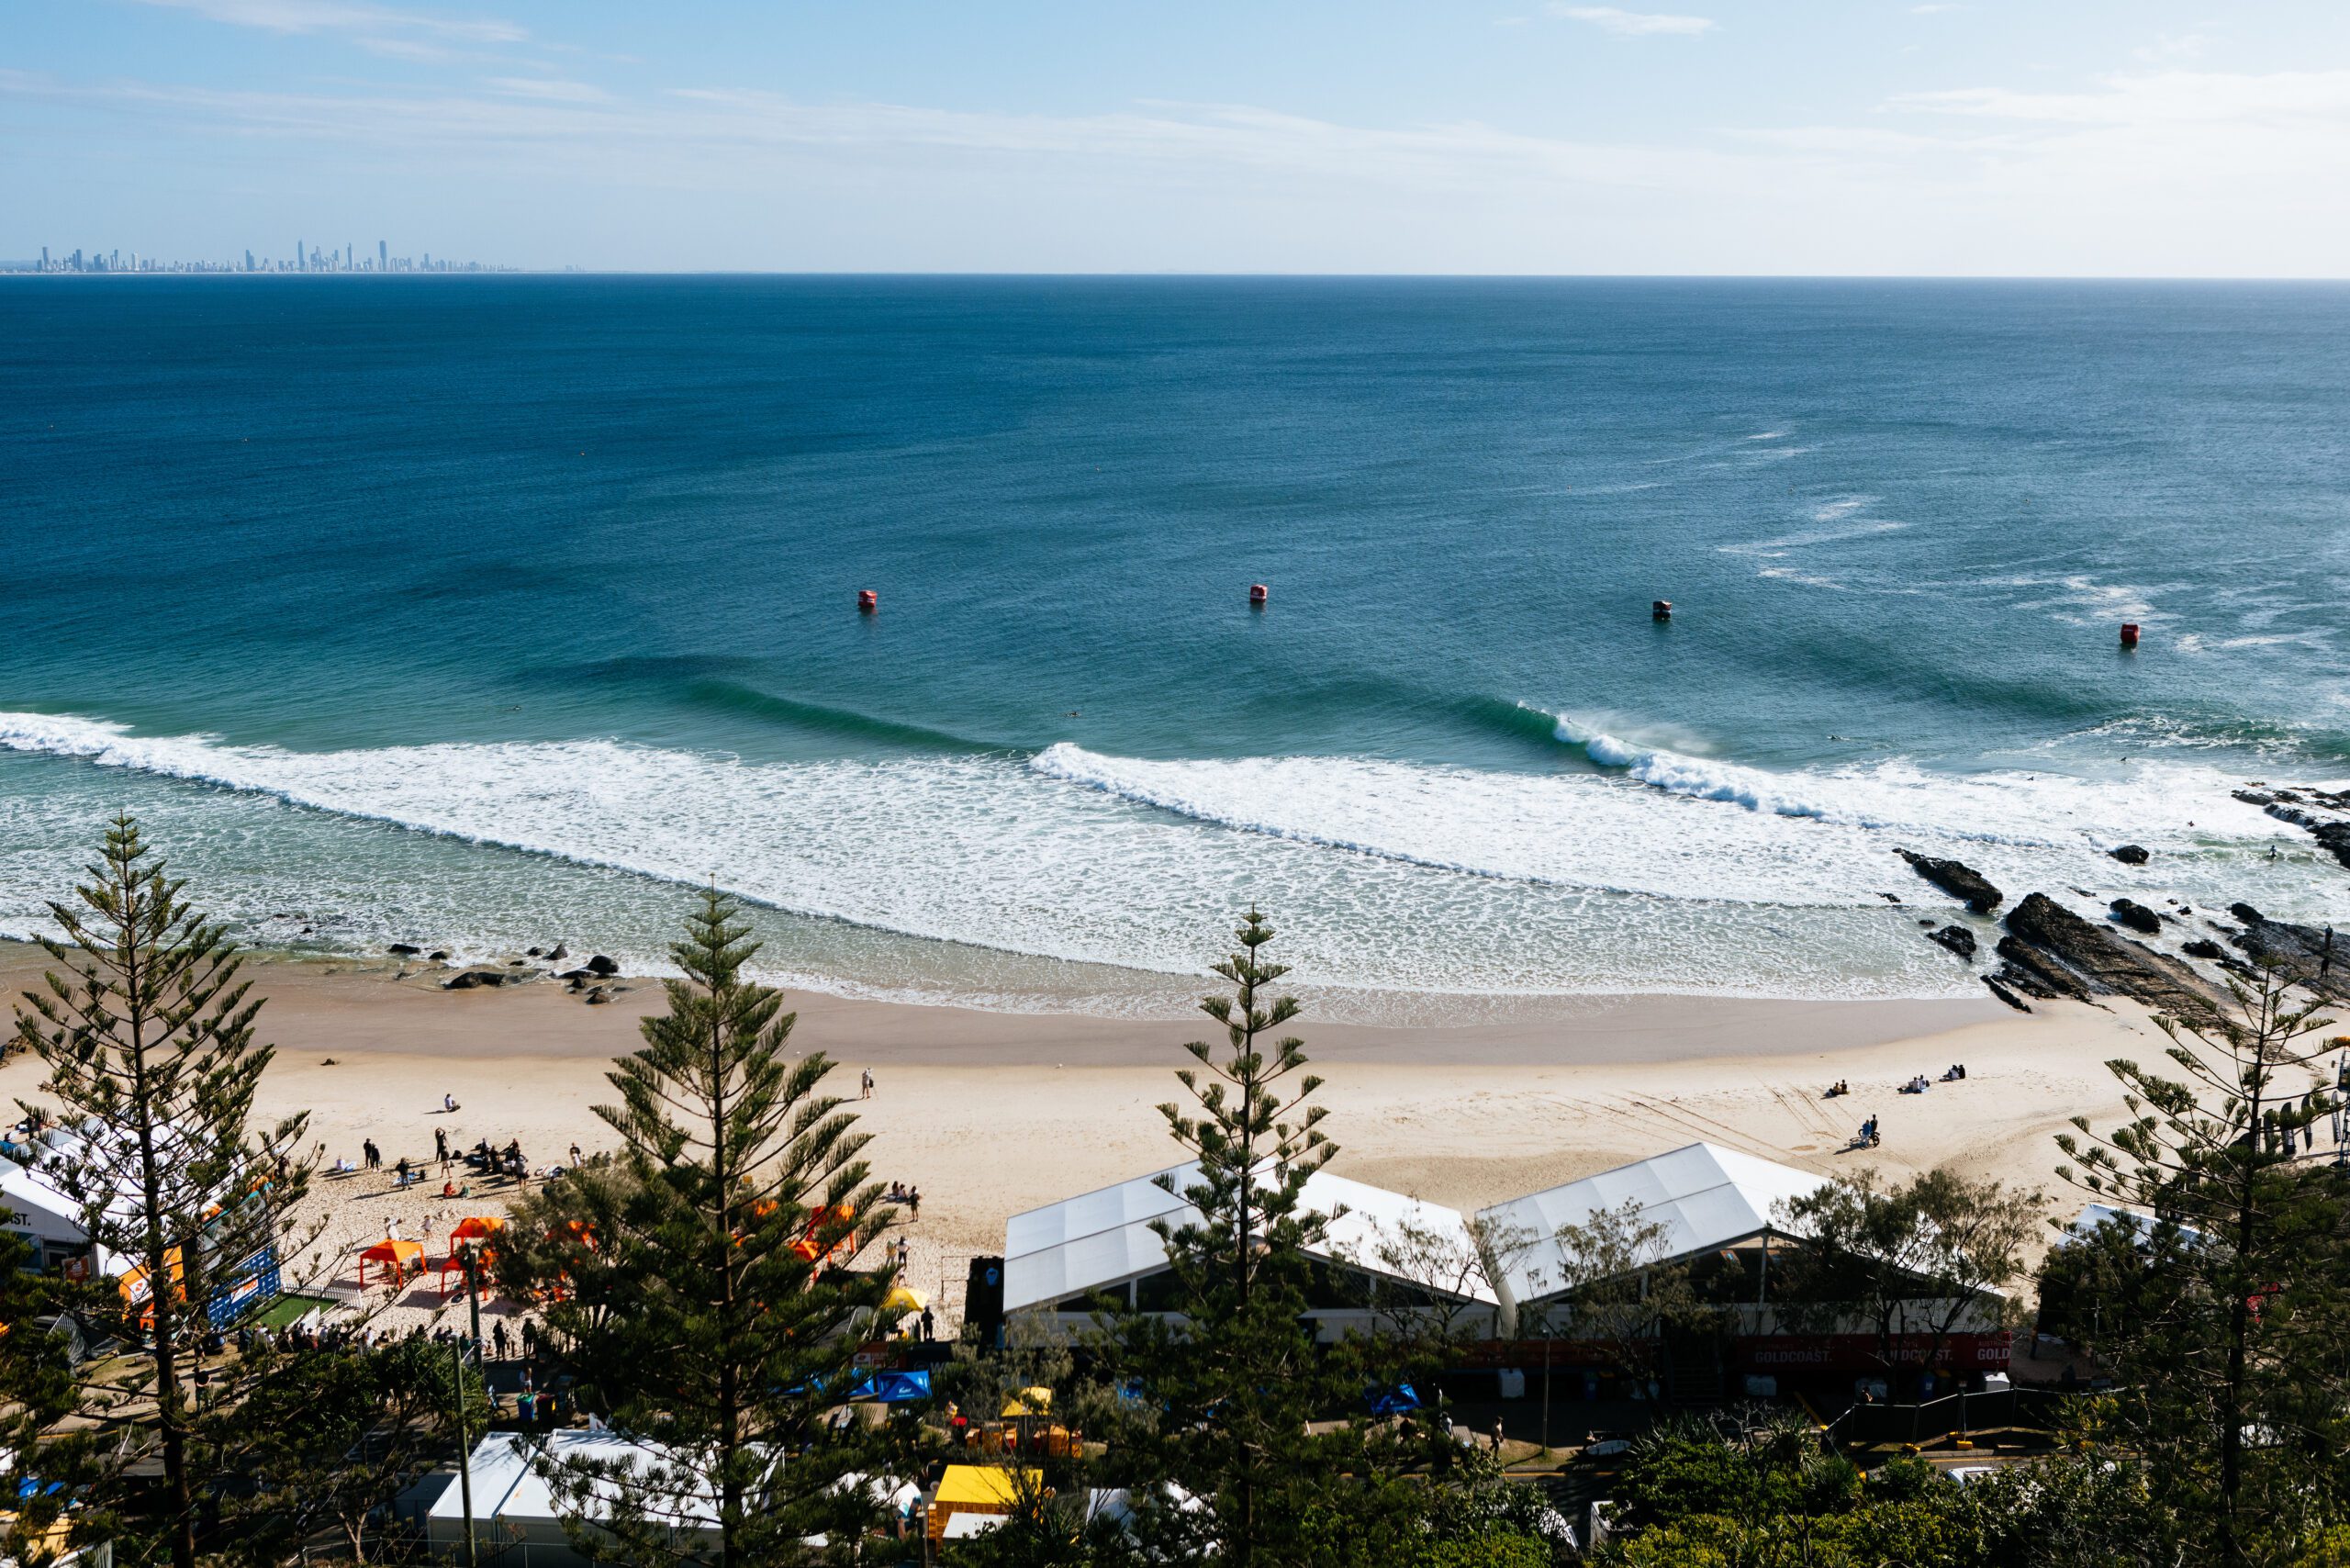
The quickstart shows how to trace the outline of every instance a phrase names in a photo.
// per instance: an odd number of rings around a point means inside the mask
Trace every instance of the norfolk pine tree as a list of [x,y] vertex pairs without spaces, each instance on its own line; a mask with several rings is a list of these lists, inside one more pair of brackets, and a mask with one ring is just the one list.
[[[2350,1501],[2339,1462],[2311,1460],[2350,1448],[2344,1410],[2350,1382],[2342,1366],[2347,1208],[2339,1171],[2295,1165],[2308,1129],[2341,1106],[2341,1092],[2314,1071],[2330,1047],[2311,1040],[2332,1022],[2295,997],[2284,973],[2266,967],[2226,979],[2230,1004],[2199,1017],[2157,1016],[2177,1077],[2124,1058],[2109,1061],[2133,1120],[2100,1135],[2082,1117],[2057,1142],[2071,1162],[2058,1172],[2103,1202],[2143,1209],[2153,1218],[2138,1251],[2161,1276],[2154,1292],[2135,1287],[2102,1316],[2102,1350],[2131,1387],[2106,1406],[2112,1434],[2154,1464],[2181,1515],[2204,1522],[2212,1560],[2232,1565],[2255,1561],[2260,1540],[2288,1540]],[[2092,1313],[2096,1301],[2073,1302],[2076,1317]],[[2112,1282],[2093,1274],[2085,1283],[2099,1294]]]
[[[834,1064],[820,1053],[793,1064],[784,1050],[793,1024],[777,991],[745,980],[742,970],[756,951],[733,901],[710,890],[671,954],[685,978],[666,981],[669,1011],[641,1025],[646,1044],[607,1074],[620,1099],[596,1111],[621,1140],[616,1159],[564,1177],[516,1209],[500,1242],[498,1274],[510,1292],[543,1303],[543,1345],[572,1373],[618,1432],[666,1448],[668,1461],[637,1467],[576,1466],[552,1474],[560,1500],[577,1517],[594,1495],[610,1509],[594,1527],[574,1518],[604,1561],[737,1568],[832,1560],[803,1539],[828,1534],[838,1553],[874,1520],[874,1488],[835,1485],[850,1469],[871,1471],[885,1458],[861,1434],[835,1433],[832,1417],[856,1380],[861,1309],[878,1309],[892,1282],[890,1270],[848,1270],[892,1220],[860,1154],[867,1140],[841,1100],[820,1092]],[[698,1506],[715,1507],[717,1541],[709,1547],[673,1528]]]
[[[1294,998],[1266,995],[1288,969],[1260,957],[1275,932],[1253,908],[1236,933],[1240,950],[1214,967],[1234,994],[1203,999],[1201,1009],[1225,1027],[1228,1055],[1220,1059],[1204,1041],[1185,1047],[1201,1066],[1177,1073],[1197,1107],[1159,1106],[1175,1140],[1196,1157],[1196,1172],[1160,1180],[1191,1205],[1182,1220],[1152,1222],[1168,1255],[1169,1318],[1143,1313],[1119,1314],[1101,1348],[1113,1371],[1136,1382],[1145,1416],[1117,1450],[1111,1479],[1132,1486],[1142,1540],[1172,1561],[1207,1551],[1231,1568],[1268,1568],[1307,1561],[1303,1530],[1343,1486],[1340,1470],[1356,1448],[1352,1433],[1308,1434],[1307,1424],[1360,1403],[1360,1386],[1333,1373],[1306,1320],[1307,1248],[1325,1246],[1331,1218],[1304,1206],[1304,1184],[1337,1151],[1319,1126],[1326,1111],[1306,1103],[1323,1081],[1304,1074],[1302,1040],[1265,1041],[1300,1011]],[[1169,1496],[1168,1481],[1196,1503]]]
[[[237,977],[241,961],[223,928],[194,910],[126,813],[108,827],[100,858],[73,901],[48,906],[65,937],[40,944],[67,974],[50,971],[17,1009],[17,1041],[40,1058],[54,1111],[74,1137],[48,1172],[81,1207],[81,1223],[95,1247],[135,1264],[143,1293],[95,1277],[79,1294],[81,1308],[100,1334],[146,1346],[144,1371],[83,1388],[83,1414],[154,1428],[162,1472],[161,1518],[121,1520],[115,1556],[138,1561],[160,1548],[177,1568],[195,1568],[196,1494],[210,1467],[197,1447],[207,1411],[201,1387],[207,1301],[252,1254],[280,1242],[285,1212],[300,1198],[308,1173],[297,1158],[308,1118],[298,1114],[256,1131],[252,1126],[254,1091],[274,1051],[253,1042],[259,1003]],[[119,1464],[85,1443],[83,1455],[99,1462],[90,1496],[101,1506],[119,1495]]]

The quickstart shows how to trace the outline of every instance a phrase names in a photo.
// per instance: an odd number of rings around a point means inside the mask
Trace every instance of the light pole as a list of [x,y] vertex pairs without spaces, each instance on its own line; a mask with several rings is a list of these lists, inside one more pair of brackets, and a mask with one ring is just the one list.
[[481,1345],[481,1330],[476,1269],[476,1257],[475,1248],[468,1244],[459,1253],[468,1297],[472,1347],[478,1357]]

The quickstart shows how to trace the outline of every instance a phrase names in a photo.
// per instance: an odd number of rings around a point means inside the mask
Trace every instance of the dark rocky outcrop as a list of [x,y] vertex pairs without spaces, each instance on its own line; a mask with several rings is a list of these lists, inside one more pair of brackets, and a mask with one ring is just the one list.
[[610,977],[619,974],[620,968],[616,961],[608,957],[599,954],[591,957],[584,966],[590,973],[599,977]]
[[1977,939],[1972,931],[1963,926],[1950,924],[1928,934],[1930,939],[1971,962],[1977,949]]
[[2329,929],[2269,919],[2246,902],[2231,904],[2230,912],[2244,928],[2229,939],[2252,960],[2274,963],[2289,978],[2315,993],[2335,1001],[2350,1001],[2350,937],[2337,936]]
[[523,978],[502,969],[476,969],[464,970],[443,981],[442,988],[446,991],[459,991],[487,987],[498,987]]
[[2124,897],[2113,900],[2109,908],[2119,923],[2132,929],[2146,935],[2158,934],[2162,928],[2161,916],[2152,909]]
[[2124,996],[2182,1017],[2207,1018],[2214,1014],[2219,992],[2189,965],[2116,935],[2109,926],[2092,922],[2036,892],[2026,897],[2006,918],[2008,930],[1996,947],[2004,963],[1996,979],[2026,995],[2088,1000],[2109,995]]
[[[2281,790],[2271,791],[2243,790],[2232,792],[2236,800],[2259,806],[2271,816],[2304,828],[2344,866],[2350,867],[2350,817],[2341,813],[2350,812],[2350,792]],[[2325,816],[2308,809],[2312,805],[2336,814]]]
[[550,961],[561,961],[568,957],[567,946],[564,944],[559,942],[545,955]]
[[2137,845],[2123,845],[2108,852],[2111,857],[2124,864],[2134,866],[2143,866],[2148,863],[2150,856],[2146,849]]
[[2207,938],[2197,938],[2185,943],[2182,950],[2189,956],[2205,960],[2221,959],[2225,957],[2225,950],[2217,943]]
[[420,954],[422,950],[419,946],[406,943],[395,943],[389,945],[388,950],[391,954],[403,957]]
[[2004,893],[1975,870],[1955,860],[1922,856],[1905,848],[1897,851],[1921,878],[1959,900],[1977,913],[1988,913],[2003,901]]
[[447,962],[452,955],[446,950],[435,950],[429,955],[429,958],[432,961],[441,962]]

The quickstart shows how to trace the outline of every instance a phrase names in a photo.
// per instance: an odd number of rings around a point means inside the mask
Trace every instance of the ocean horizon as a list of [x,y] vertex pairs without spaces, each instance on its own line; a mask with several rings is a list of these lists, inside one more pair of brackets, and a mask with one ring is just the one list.
[[2232,791],[2350,776],[2350,285],[2215,282],[530,274],[272,279],[267,289],[146,275],[135,290],[0,283],[0,567],[11,588],[0,660],[0,936],[39,933],[115,810],[135,810],[201,901],[258,946],[330,957],[412,943],[484,958],[563,942],[655,969],[694,889],[712,881],[750,902],[771,979],[851,994],[1014,1008],[1153,1014],[1180,1009],[1248,903],[1271,912],[1297,980],[1330,1016],[1427,1023],[1599,993],[1913,998],[1985,994],[1919,924],[1973,923],[1895,851],[1960,858],[2006,888],[2350,924],[2340,868],[2303,834]]

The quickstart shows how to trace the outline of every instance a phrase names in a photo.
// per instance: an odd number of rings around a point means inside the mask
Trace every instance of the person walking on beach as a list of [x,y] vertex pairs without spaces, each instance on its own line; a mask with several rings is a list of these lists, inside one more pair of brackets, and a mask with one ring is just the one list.
[[449,1148],[446,1129],[437,1126],[434,1130],[436,1159],[444,1163],[449,1159]]
[[507,1359],[508,1348],[508,1335],[503,1319],[499,1318],[493,1321],[492,1336],[495,1350],[495,1359],[501,1361]]
[[363,1151],[365,1167],[370,1170],[379,1169],[382,1163],[380,1150],[372,1138],[363,1139]]
[[862,1070],[860,1083],[860,1099],[868,1101],[872,1098],[875,1086],[874,1075],[869,1069]]

